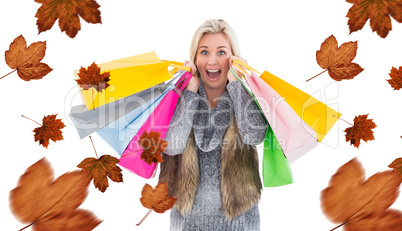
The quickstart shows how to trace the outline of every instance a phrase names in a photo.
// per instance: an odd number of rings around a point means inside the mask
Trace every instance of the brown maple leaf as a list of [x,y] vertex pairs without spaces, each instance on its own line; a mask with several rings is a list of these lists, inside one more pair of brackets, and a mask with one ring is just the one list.
[[360,144],[361,139],[365,141],[366,142],[374,139],[373,131],[370,129],[373,129],[378,126],[372,121],[374,120],[370,119],[367,119],[368,115],[367,113],[367,115],[363,115],[355,116],[353,126],[345,129],[346,135],[346,142],[351,141],[351,144],[358,148]]
[[80,78],[75,81],[85,90],[87,90],[91,88],[91,87],[95,89],[99,92],[102,92],[103,89],[105,89],[111,85],[107,82],[110,80],[110,72],[105,72],[101,73],[100,67],[94,62],[91,65],[86,68],[81,67],[78,74],[77,74]]
[[39,140],[39,144],[46,148],[49,144],[49,140],[51,139],[55,142],[61,140],[63,140],[63,137],[61,129],[65,127],[65,124],[60,120],[62,119],[56,119],[57,114],[53,115],[50,115],[46,116],[45,115],[42,121],[43,122],[41,127],[38,127],[33,130],[36,133],[34,134],[35,142]]
[[21,35],[16,38],[13,41],[10,45],[8,50],[5,53],[5,60],[7,64],[10,68],[14,69],[13,71],[0,78],[1,79],[15,71],[17,71],[18,76],[25,81],[29,81],[33,79],[40,79],[49,73],[52,69],[47,64],[40,62],[44,57],[46,49],[46,42],[37,42],[30,44],[27,48],[27,44],[25,38]]
[[75,171],[66,173],[60,176],[55,181],[53,170],[47,160],[44,158],[29,167],[19,179],[17,187],[10,191],[9,201],[11,211],[19,221],[29,225],[25,227],[33,226],[33,230],[92,230],[102,222],[92,212],[81,209],[77,209],[84,201],[87,196],[89,182],[86,176],[80,171]]
[[164,152],[166,148],[168,143],[162,139],[159,139],[160,135],[160,132],[156,132],[152,131],[148,134],[147,131],[144,131],[140,138],[138,142],[141,147],[143,147],[143,151],[141,154],[140,158],[145,160],[144,161],[149,164],[163,162],[162,152]]
[[391,71],[392,72],[388,75],[392,78],[387,80],[391,86],[392,88],[393,86],[394,90],[398,90],[402,88],[402,66],[399,66],[399,69],[392,67]]
[[[321,193],[321,208],[329,220],[335,223],[342,223],[337,228],[343,225],[345,230],[402,230],[401,216],[401,212],[390,209],[387,209],[397,200],[399,193],[399,187],[400,183],[397,174],[391,171],[386,171],[375,174],[366,180],[363,168],[358,160],[355,158],[350,161],[338,169],[336,173],[332,176],[328,186]],[[360,226],[365,228],[355,229]],[[380,227],[383,229],[375,229]]]
[[63,140],[62,132],[61,129],[65,127],[65,124],[60,120],[62,119],[56,119],[57,114],[54,115],[44,116],[42,125],[39,123],[29,118],[22,115],[22,117],[26,118],[40,125],[40,127],[38,127],[33,130],[34,134],[35,142],[39,140],[39,144],[47,148],[50,139],[54,141],[55,142],[59,140]]
[[82,161],[77,167],[81,168],[85,172],[91,181],[93,178],[95,187],[99,189],[101,192],[105,192],[105,191],[109,185],[107,177],[109,177],[112,181],[117,182],[123,182],[123,178],[122,176],[121,169],[116,165],[119,161],[118,159],[109,155],[102,155],[99,159],[95,158],[87,158]]
[[67,1],[61,0],[35,0],[35,2],[42,4],[34,16],[37,18],[37,24],[39,33],[51,29],[57,19],[59,20],[59,26],[62,32],[66,31],[65,32],[70,38],[74,38],[78,32],[81,28],[79,16],[87,22],[90,23],[101,23],[101,12],[97,9],[101,6],[94,0],[71,0]]
[[390,15],[398,22],[401,23],[402,21],[402,0],[384,0],[380,1],[368,0],[345,0],[353,5],[349,10],[346,16],[349,18],[348,22],[350,33],[354,32],[363,28],[368,19],[370,19],[370,26],[373,32],[376,32],[380,37],[385,38],[388,34],[392,27]]
[[387,167],[391,168],[398,173],[401,181],[402,183],[402,158],[398,158],[396,159]]
[[364,70],[360,65],[352,62],[356,55],[357,47],[357,42],[351,42],[343,43],[338,49],[338,43],[335,37],[331,34],[322,44],[320,48],[316,53],[316,59],[319,66],[325,70],[319,74],[307,80],[308,81],[327,71],[332,79],[339,81],[346,79],[352,79]]

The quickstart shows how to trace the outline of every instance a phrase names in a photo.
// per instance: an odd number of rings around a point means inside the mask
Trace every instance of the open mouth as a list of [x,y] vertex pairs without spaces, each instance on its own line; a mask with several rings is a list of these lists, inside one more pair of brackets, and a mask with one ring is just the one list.
[[207,75],[211,78],[214,79],[218,78],[221,72],[221,70],[206,70]]

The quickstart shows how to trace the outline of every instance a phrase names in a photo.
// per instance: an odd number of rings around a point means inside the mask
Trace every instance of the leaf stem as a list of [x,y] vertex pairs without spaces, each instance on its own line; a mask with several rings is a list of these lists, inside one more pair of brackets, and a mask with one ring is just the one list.
[[347,123],[353,127],[353,125],[347,121],[341,118],[334,115],[333,116]]
[[18,231],[21,231],[33,225],[35,222],[34,222],[30,224],[29,224]]
[[123,157],[127,156],[139,151],[143,151],[143,149],[139,149],[141,150],[136,150],[126,154],[121,157]]
[[35,121],[34,120],[24,116],[25,115],[20,115],[23,117],[32,121],[36,123],[40,126],[41,126],[43,125]]
[[344,222],[332,229],[329,231],[333,231],[338,228],[344,225],[345,223],[346,225],[346,221]]
[[16,69],[12,71],[5,75],[1,77],[0,78],[1,79],[7,76],[16,71],[18,70]]
[[307,80],[305,81],[307,82],[316,77],[322,74],[327,71],[329,70],[327,69],[318,74],[314,76]]
[[150,209],[147,213],[138,224],[135,224],[138,226],[143,222],[152,211],[152,209]]
[[89,137],[90,139],[94,149],[97,159],[99,159],[97,153],[97,151],[96,150],[92,139],[90,135]]

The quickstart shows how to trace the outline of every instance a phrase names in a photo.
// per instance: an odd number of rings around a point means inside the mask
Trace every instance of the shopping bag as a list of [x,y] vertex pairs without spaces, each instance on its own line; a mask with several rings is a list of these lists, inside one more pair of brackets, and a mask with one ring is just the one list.
[[230,70],[243,86],[253,99],[258,107],[261,111],[264,117],[267,122],[267,131],[264,139],[263,160],[262,171],[263,181],[264,187],[274,187],[281,186],[293,183],[293,178],[289,163],[283,152],[282,148],[277,139],[266,116],[254,94],[250,90],[237,75],[232,67]]
[[284,154],[278,141],[273,132],[272,128],[268,125],[266,136],[264,142],[264,148],[262,166],[262,171],[263,181],[264,187],[274,187],[281,186],[293,183],[293,178],[290,166],[288,161]]
[[[123,97],[126,97],[163,82],[173,77],[172,75],[177,69],[169,71],[168,66],[190,71],[190,69],[181,65],[181,63],[169,61],[164,61],[159,59],[154,52],[150,52],[143,54],[133,56],[104,63],[98,65],[101,69],[101,73],[108,71],[110,74],[109,82],[110,86],[100,92],[99,92],[92,87],[87,90],[80,89],[82,90],[80,92],[84,103],[88,110],[90,110],[117,100]],[[74,71],[75,77],[77,80],[79,78],[78,74],[79,70]]]
[[[268,72],[269,71],[264,71],[260,77],[265,82],[283,98],[289,105],[299,116],[303,121],[315,131],[318,142],[320,143],[333,126],[341,115],[341,114],[326,105],[312,96],[304,92],[283,80]],[[236,66],[240,65],[258,73],[255,69],[251,67],[247,64],[239,60],[233,60]]]
[[106,126],[141,106],[149,107],[149,106],[153,99],[159,97],[163,92],[165,85],[166,84],[162,83],[134,94],[101,106],[91,110],[88,110],[86,106],[82,104],[72,107],[69,116],[75,127],[81,139]]
[[170,90],[174,88],[176,83],[182,76],[186,72],[182,71],[183,72],[177,72],[173,81],[167,84],[163,93],[137,108],[132,111],[124,116],[113,122],[103,128],[96,131],[96,133],[108,143],[120,156],[126,148],[129,143],[141,127],[152,112],[158,105]]
[[298,115],[283,99],[279,94],[275,91],[254,72],[250,70],[251,74],[250,75],[242,69],[241,70],[237,65],[233,66],[244,74],[246,82],[254,96],[258,102],[273,131],[278,140],[281,140],[280,144],[285,155],[289,162],[291,163],[305,154],[312,149],[317,146],[316,132],[303,121]]
[[143,125],[138,131],[129,144],[119,160],[120,160],[119,165],[140,176],[144,178],[148,179],[154,175],[156,168],[157,164],[153,163],[151,165],[147,163],[140,157],[142,149],[138,141],[141,136],[145,131],[150,132],[160,132],[160,139],[164,139],[170,123],[172,117],[180,94],[184,89],[192,77],[191,72],[185,72],[182,77],[176,85],[174,89],[169,90],[169,91],[162,101],[147,119]]

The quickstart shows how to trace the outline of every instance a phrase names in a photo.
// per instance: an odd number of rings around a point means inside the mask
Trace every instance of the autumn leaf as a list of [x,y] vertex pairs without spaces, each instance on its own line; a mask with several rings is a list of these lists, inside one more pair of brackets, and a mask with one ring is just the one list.
[[142,197],[141,196],[140,200],[142,204],[145,208],[152,209],[156,212],[159,213],[163,213],[167,210],[171,209],[176,201],[176,198],[168,196],[168,188],[166,182],[162,182],[157,185],[154,190],[149,184],[145,184],[141,193]]
[[349,18],[348,22],[350,33],[360,30],[363,28],[368,19],[370,19],[370,26],[373,32],[376,32],[380,37],[385,38],[392,29],[391,19],[390,16],[392,16],[397,22],[402,23],[402,0],[384,0],[380,1],[368,0],[345,0],[353,5],[349,10],[346,16]]
[[100,69],[97,64],[96,65],[95,62],[86,68],[81,67],[78,74],[76,74],[80,77],[76,81],[84,90],[88,90],[92,87],[98,91],[98,92],[102,92],[103,89],[105,89],[111,85],[108,83],[110,75],[110,72],[105,72],[101,73]]
[[29,167],[19,179],[17,187],[10,191],[9,201],[11,211],[19,221],[28,225],[22,229],[32,226],[36,230],[92,230],[102,222],[92,212],[78,208],[84,201],[88,193],[87,189],[89,182],[84,174],[80,171],[75,171],[66,173],[60,176],[55,181],[53,170],[47,160],[44,158]]
[[401,181],[402,183],[402,158],[398,158],[394,160],[388,167],[393,169],[394,171],[398,173]]
[[156,132],[152,131],[148,134],[147,131],[144,131],[140,138],[138,142],[141,147],[143,147],[143,151],[141,154],[140,158],[145,160],[144,161],[147,163],[151,165],[153,163],[158,163],[163,162],[162,152],[164,152],[166,148],[168,143],[162,139],[159,139],[160,135],[160,132]]
[[62,133],[61,129],[65,127],[65,124],[60,120],[62,119],[56,119],[57,114],[53,115],[44,116],[42,125],[39,123],[33,120],[22,115],[22,117],[26,118],[40,125],[40,127],[38,127],[33,130],[34,134],[35,142],[39,140],[39,144],[46,148],[49,144],[49,140],[51,139],[55,142],[63,139]]
[[43,122],[41,127],[38,127],[33,130],[35,133],[34,137],[36,141],[34,142],[39,141],[39,144],[47,148],[50,139],[54,141],[55,142],[63,139],[62,133],[61,129],[65,127],[65,124],[60,120],[62,119],[56,119],[57,114],[53,115],[50,115],[46,116],[45,115],[42,121]]
[[346,142],[351,141],[351,144],[358,148],[360,144],[361,139],[365,141],[366,142],[372,140],[374,140],[374,137],[372,129],[373,129],[378,126],[372,121],[374,120],[370,119],[367,119],[368,113],[367,115],[363,115],[355,116],[353,126],[345,129],[346,135]]
[[35,2],[42,4],[34,16],[37,18],[37,24],[39,33],[46,31],[51,29],[57,19],[58,19],[59,26],[62,32],[65,32],[70,38],[74,38],[77,34],[81,27],[79,16],[87,22],[90,23],[101,23],[101,12],[97,9],[101,6],[94,0],[71,0],[67,1],[61,0],[35,0]]
[[357,47],[357,42],[351,42],[343,43],[338,49],[338,43],[335,37],[331,34],[322,44],[320,48],[316,53],[316,59],[319,66],[325,70],[319,74],[307,80],[308,81],[327,71],[331,78],[337,81],[340,81],[346,79],[352,79],[364,70],[357,64],[352,62],[356,55]]
[[393,67],[392,66],[391,73],[388,75],[392,78],[387,80],[391,86],[392,88],[393,86],[394,90],[400,90],[398,89],[402,88],[402,66],[399,66],[399,71],[397,68]]
[[[363,168],[358,160],[355,158],[344,165],[340,167],[332,177],[327,188],[321,191],[321,207],[324,213],[331,222],[338,223],[342,223],[337,227],[331,230],[334,230],[343,225],[345,230],[402,230],[401,216],[401,212],[390,209],[387,209],[397,200],[399,193],[399,187],[400,183],[397,174],[391,171],[386,171],[375,174],[366,180]],[[375,229],[379,227],[384,229]]]
[[154,190],[149,184],[145,184],[143,188],[141,193],[142,197],[140,199],[141,204],[146,208],[150,209],[150,210],[144,218],[136,225],[140,225],[142,222],[149,214],[152,210],[158,213],[163,213],[168,210],[172,208],[177,199],[173,197],[168,196],[168,187],[165,181],[157,185]]
[[90,180],[94,180],[93,182],[96,188],[98,188],[101,192],[105,192],[105,191],[109,185],[107,177],[109,177],[112,181],[117,182],[123,182],[123,178],[122,176],[121,169],[116,165],[119,161],[118,159],[109,155],[102,155],[99,159],[95,158],[87,158],[82,161],[77,167],[82,168],[83,171],[86,172]]
[[29,81],[33,79],[40,79],[49,73],[52,69],[47,64],[40,62],[44,57],[46,49],[46,42],[37,42],[30,44],[27,48],[27,44],[25,38],[21,35],[16,38],[13,41],[10,45],[8,50],[5,53],[5,60],[7,64],[10,68],[14,69],[13,71],[0,78],[1,79],[14,72],[17,71],[18,76],[25,81]]

